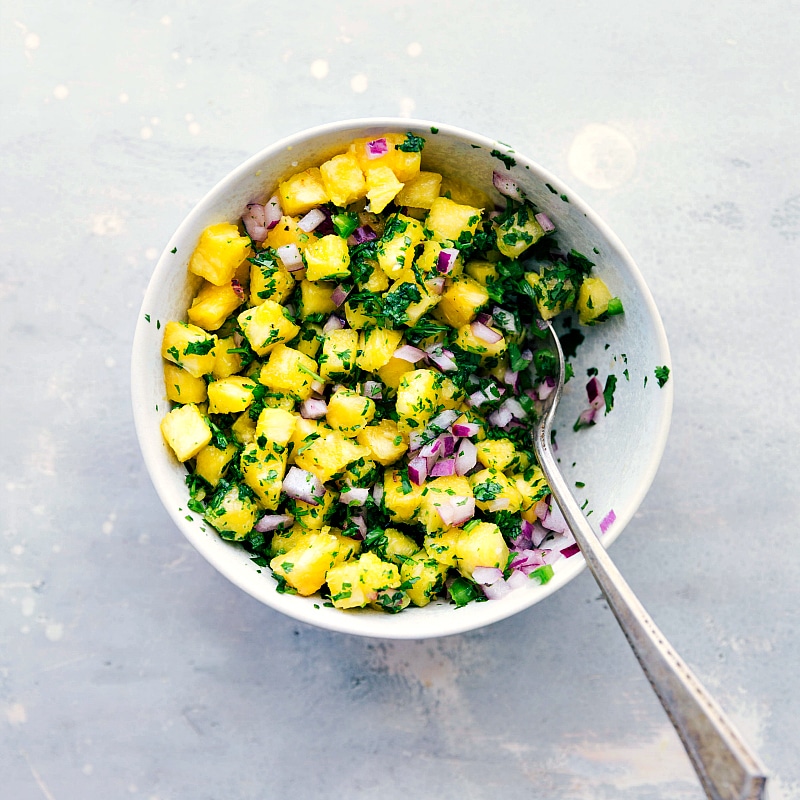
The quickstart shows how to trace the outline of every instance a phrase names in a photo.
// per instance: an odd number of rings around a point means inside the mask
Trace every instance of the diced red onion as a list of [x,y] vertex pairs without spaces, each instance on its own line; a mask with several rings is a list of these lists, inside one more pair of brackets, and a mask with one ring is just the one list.
[[339,317],[334,314],[332,314],[325,323],[323,327],[323,333],[328,333],[332,331],[344,328],[344,323]]
[[485,312],[480,312],[476,314],[475,320],[485,325],[488,325],[492,323],[492,317],[489,313]]
[[600,529],[601,533],[605,534],[610,527],[616,520],[616,515],[613,509],[608,512],[608,513],[603,519],[600,523]]
[[539,520],[544,520],[546,517],[549,510],[549,505],[546,499],[541,499],[543,500],[539,500],[534,508],[534,512],[536,516]]
[[322,419],[327,413],[327,405],[326,400],[312,397],[303,401],[300,407],[301,416],[306,419]]
[[298,223],[297,227],[304,232],[309,233],[315,230],[326,218],[326,216],[324,212],[318,208],[313,208],[302,217]]
[[384,493],[384,488],[382,482],[378,482],[373,486],[372,493],[372,497],[375,504],[379,506],[383,497]]
[[345,289],[340,283],[333,291],[331,295],[331,300],[338,309],[346,300],[350,293],[351,289]]
[[505,394],[505,390],[502,386],[492,383],[484,389],[480,389],[469,396],[470,405],[474,407],[479,407],[484,404],[493,402],[501,397]]
[[425,285],[432,294],[441,295],[444,291],[446,280],[443,276],[425,280]]
[[501,569],[494,567],[490,567],[476,566],[472,573],[472,578],[474,582],[486,586],[491,585],[503,579],[503,573]]
[[424,458],[428,459],[434,457],[438,458],[443,452],[443,445],[440,437],[437,437],[425,444],[420,451],[419,455]]
[[499,307],[495,307],[492,312],[492,317],[496,325],[506,332],[514,334],[518,332],[515,318],[513,314],[505,309]]
[[292,465],[283,480],[282,491],[295,500],[301,500],[312,505],[318,505],[320,500],[326,493],[325,487],[317,477],[307,471]]
[[510,412],[515,419],[520,420],[526,419],[527,413],[521,404],[515,398],[509,397],[504,401],[500,407],[500,409]]
[[363,541],[367,534],[367,526],[365,520],[360,516],[353,516],[350,521],[355,524],[359,531],[360,537]]
[[374,159],[378,158],[389,152],[388,141],[383,137],[367,142],[366,146],[368,159]]
[[368,241],[372,241],[378,238],[377,233],[368,225],[364,225],[356,228],[348,239],[348,244],[351,239],[354,246]]
[[410,481],[418,486],[423,485],[427,476],[428,467],[426,458],[422,456],[417,456],[409,461],[408,468],[408,473]]
[[324,384],[320,381],[316,380],[312,380],[311,387],[313,392],[319,395],[323,395],[325,388]]
[[476,466],[477,460],[477,449],[476,445],[466,438],[460,440],[457,450],[455,460],[455,471],[457,475],[463,476]]
[[362,388],[363,395],[371,399],[382,399],[382,384],[377,381],[365,381]]
[[561,555],[566,558],[568,558],[580,552],[579,544],[573,543],[560,551]]
[[513,556],[509,566],[513,569],[521,571],[527,575],[535,569],[545,564],[545,562],[541,551],[534,549],[526,549]]
[[556,385],[556,381],[552,376],[548,376],[539,383],[535,389],[536,399],[543,401],[549,397],[555,389]]
[[469,437],[477,435],[480,429],[479,423],[462,422],[453,424],[452,429],[453,435],[457,437]]
[[430,471],[431,477],[447,477],[455,474],[455,458],[451,457],[439,459]]
[[300,251],[295,243],[290,243],[276,248],[276,253],[288,271],[293,272],[302,269],[304,265]]
[[412,453],[420,450],[428,440],[426,434],[422,431],[412,431],[409,435],[409,449]]
[[542,521],[542,525],[549,530],[559,533],[565,533],[569,531],[569,528],[561,510],[555,501],[551,500],[547,515]]
[[502,406],[490,414],[487,419],[489,423],[496,427],[502,428],[512,421],[513,415],[510,410]]
[[511,592],[511,588],[505,580],[501,578],[500,580],[490,585],[482,585],[481,587],[488,600],[498,600],[507,595]]
[[475,502],[474,497],[468,496],[446,495],[437,508],[437,512],[444,523],[449,526],[458,527],[473,518],[475,511]]
[[510,369],[506,369],[503,378],[503,382],[510,387],[516,391],[518,391],[519,373],[518,371],[514,371]]
[[407,344],[400,347],[394,352],[393,357],[412,363],[416,363],[424,358],[426,354],[424,350]]
[[437,343],[426,348],[426,352],[429,360],[443,372],[452,372],[458,370],[458,366],[454,358],[454,354],[450,350],[443,348]]
[[348,487],[339,494],[339,501],[348,505],[354,505],[361,506],[365,505],[369,496],[369,489],[362,487]]
[[264,205],[255,203],[247,204],[246,210],[242,217],[243,224],[249,236],[256,242],[263,242],[268,233],[266,221],[266,214]]
[[530,579],[525,573],[519,570],[512,570],[506,583],[512,591],[522,587],[530,585]]
[[266,514],[255,524],[254,529],[261,533],[270,532],[280,529],[291,527],[294,521],[292,516],[284,514]]
[[598,409],[602,408],[604,404],[603,390],[602,385],[596,376],[592,376],[586,385],[586,390],[589,403],[591,408]]
[[443,248],[439,253],[437,259],[437,272],[444,274],[449,274],[455,265],[459,252],[456,248]]
[[547,215],[543,212],[540,212],[534,215],[535,220],[538,222],[544,233],[549,233],[555,230],[555,225]]
[[595,424],[598,411],[598,409],[589,407],[591,408],[583,410],[580,414],[576,426],[577,428],[584,427]]
[[281,219],[283,215],[282,209],[280,203],[279,197],[276,193],[264,204],[265,214],[265,225],[268,230],[274,228]]
[[500,193],[507,197],[520,201],[524,200],[524,196],[516,182],[510,177],[494,170],[493,175],[493,185]]
[[445,409],[430,420],[427,425],[428,429],[441,432],[448,431],[456,419],[460,416],[459,412],[452,409]]
[[231,280],[231,287],[234,292],[238,298],[242,301],[245,299],[245,291],[241,284],[236,278]]
[[476,319],[470,325],[472,332],[475,337],[488,344],[495,344],[502,340],[502,334]]

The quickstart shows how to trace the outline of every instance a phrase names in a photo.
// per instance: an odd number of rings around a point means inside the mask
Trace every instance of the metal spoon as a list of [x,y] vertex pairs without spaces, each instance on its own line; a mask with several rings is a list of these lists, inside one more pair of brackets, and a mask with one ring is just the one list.
[[552,424],[562,393],[565,377],[565,359],[557,335],[548,321],[547,328],[560,365],[556,387],[547,400],[534,432],[536,454],[553,495],[590,569],[642,667],[684,745],[707,796],[712,800],[763,800],[766,796],[766,772],[759,759],[746,744],[724,713],[659,630],[620,573],[586,519],[560,471],[550,446]]

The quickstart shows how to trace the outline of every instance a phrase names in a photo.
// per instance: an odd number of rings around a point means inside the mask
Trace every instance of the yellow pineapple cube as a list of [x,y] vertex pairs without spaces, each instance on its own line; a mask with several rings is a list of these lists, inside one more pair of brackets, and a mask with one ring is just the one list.
[[216,379],[228,377],[239,372],[242,368],[242,360],[241,353],[237,352],[238,348],[233,336],[218,339],[217,344],[215,349],[216,353],[214,363],[212,370],[212,375]]
[[416,287],[420,299],[412,301],[405,306],[403,321],[410,326],[414,325],[425,313],[433,308],[440,302],[442,295],[431,291],[426,284],[421,284],[417,281],[414,269],[408,269],[400,275],[384,297],[388,299],[399,292],[401,297],[407,297],[405,293],[408,285]]
[[499,280],[499,275],[497,265],[488,260],[474,259],[467,263],[464,268],[467,274],[476,281],[483,286],[488,286]]
[[419,548],[415,541],[409,536],[395,528],[388,528],[384,531],[385,539],[386,540],[375,546],[376,553],[384,560],[395,564],[399,566],[408,558],[413,556],[418,552]]
[[328,403],[326,419],[329,425],[335,430],[351,438],[355,437],[358,433],[372,421],[375,413],[375,405],[374,401],[347,388],[339,388],[331,397]]
[[325,190],[331,201],[338,207],[344,207],[366,196],[367,189],[365,177],[354,154],[349,152],[334,157],[321,165],[320,171]]
[[444,175],[440,187],[440,195],[448,198],[457,203],[483,209],[493,207],[493,201],[485,192],[457,179]]
[[310,531],[295,523],[290,529],[278,529],[273,535],[270,544],[270,554],[273,558],[278,555],[284,554],[303,541],[308,537]]
[[212,432],[207,420],[195,404],[190,403],[173,409],[162,419],[160,425],[163,437],[174,452],[179,461],[184,462],[193,457],[212,440]]
[[422,498],[423,488],[411,482],[408,478],[406,470],[399,470],[387,469],[384,474],[384,488],[383,503],[391,519],[398,522],[408,523],[414,520],[418,512]]
[[581,282],[575,307],[579,316],[579,322],[584,325],[592,325],[609,310],[609,302],[613,299],[613,295],[603,280],[597,277],[587,277]]
[[253,394],[256,384],[254,380],[246,377],[234,375],[211,382],[208,387],[209,412],[213,414],[241,413],[250,406],[253,400]]
[[459,328],[463,325],[466,325],[474,320],[481,308],[489,302],[489,293],[486,288],[468,275],[458,275],[445,290],[432,316],[454,328]]
[[433,203],[426,219],[425,228],[431,232],[432,238],[439,242],[454,243],[458,242],[462,235],[467,234],[471,237],[477,229],[481,219],[482,209],[471,206],[459,204],[445,197],[439,197]]
[[335,234],[325,236],[309,245],[304,254],[307,271],[306,276],[309,281],[328,280],[337,280],[349,276],[350,256],[346,240]]
[[360,458],[368,458],[371,453],[368,449],[337,432],[333,431],[305,443],[295,455],[295,465],[313,474],[324,483],[343,472],[349,464]]
[[433,533],[442,532],[451,527],[451,523],[445,522],[438,510],[444,506],[470,507],[472,503],[473,492],[469,480],[465,477],[453,475],[434,479],[426,482],[421,500],[418,516],[419,522],[424,526],[427,533]]
[[199,291],[187,312],[189,320],[194,324],[208,331],[213,331],[219,329],[229,315],[244,302],[244,293],[240,286],[237,291],[231,283],[219,286],[206,282]]
[[440,373],[429,369],[417,369],[402,376],[397,392],[396,407],[398,418],[398,427],[401,433],[407,433],[412,430],[416,429],[421,431],[436,411],[439,405],[441,380]]
[[389,286],[389,280],[385,273],[378,266],[377,262],[366,258],[363,263],[368,264],[370,268],[369,275],[366,280],[361,280],[357,281],[358,290],[364,290],[376,293],[384,292]]
[[315,359],[321,346],[322,330],[322,326],[313,323],[305,322],[301,327],[299,335],[293,340],[292,344],[298,351],[311,358]]
[[384,419],[373,425],[369,425],[361,430],[357,436],[358,442],[369,449],[373,460],[384,466],[391,465],[400,459],[408,449],[408,444],[404,436],[400,433],[397,423],[389,419]]
[[432,533],[429,533],[424,537],[423,546],[428,556],[434,559],[441,564],[447,567],[454,567],[457,565],[456,548],[457,541],[462,532],[460,528],[454,527],[450,527],[443,530],[438,530]]
[[273,558],[270,563],[270,567],[275,574],[281,577],[301,595],[308,596],[319,590],[325,582],[327,573],[335,564],[340,548],[340,543],[336,536],[329,533],[316,532],[304,537],[288,551]]
[[280,247],[289,244],[295,244],[302,253],[311,243],[319,239],[315,232],[308,233],[299,228],[299,218],[284,215],[280,220],[268,233],[264,243],[265,248],[276,250]]
[[335,283],[319,281],[312,281],[306,278],[301,282],[300,291],[299,313],[301,319],[306,319],[313,314],[328,314],[334,311],[336,306],[332,299],[332,294],[336,287]]
[[237,442],[242,445],[247,445],[251,443],[255,440],[255,430],[256,422],[250,416],[247,411],[237,417],[237,418],[231,426],[231,430]]
[[387,222],[387,231],[392,232],[391,238],[381,238],[377,248],[378,264],[385,274],[391,279],[395,279],[404,271],[413,265],[415,246],[424,240],[423,227],[421,223],[401,213],[397,213],[390,216]]
[[359,335],[358,331],[349,329],[336,329],[323,335],[322,353],[318,359],[321,377],[326,381],[346,377],[352,370],[356,362]]
[[415,365],[403,359],[395,358],[393,355],[385,365],[377,370],[380,380],[387,386],[395,390],[400,386],[400,383],[404,375],[415,370]]
[[535,509],[538,503],[550,494],[550,489],[542,472],[538,466],[534,466],[523,475],[512,475],[512,480],[521,497],[521,513],[524,519],[532,523],[536,521]]
[[271,510],[277,509],[281,498],[282,481],[285,473],[286,461],[286,454],[276,454],[271,447],[261,448],[257,442],[253,442],[245,447],[240,458],[240,465],[243,479],[249,488],[253,490],[260,504],[264,509]]
[[217,337],[192,324],[169,321],[164,328],[161,354],[163,358],[179,366],[192,376],[198,378],[205,374],[211,374],[215,362]]
[[326,578],[331,594],[333,605],[338,608],[350,608],[363,607],[376,601],[380,592],[398,588],[400,584],[400,576],[396,565],[382,561],[375,553],[367,552],[360,555],[357,560],[346,562],[331,568],[328,572]]
[[357,366],[366,371],[374,372],[388,364],[394,353],[400,345],[402,338],[402,331],[380,328],[372,328],[362,331],[359,336],[358,354],[356,360]]
[[523,206],[514,214],[507,217],[499,224],[494,223],[497,247],[502,254],[512,259],[516,259],[545,234],[541,226],[536,220],[533,210],[527,206]]
[[396,201],[398,205],[406,206],[423,209],[430,209],[435,199],[439,197],[442,180],[442,175],[432,172],[420,171],[417,175],[406,182],[403,189],[397,194]]
[[197,404],[205,402],[207,398],[206,381],[201,377],[195,377],[171,362],[164,362],[164,377],[168,400],[182,404],[192,403]]
[[310,210],[327,202],[329,198],[319,168],[313,167],[295,174],[279,184],[278,191],[282,210],[285,215],[292,216],[303,215]]
[[477,448],[477,460],[482,466],[503,472],[515,466],[517,459],[517,452],[514,444],[510,439],[502,438],[501,439],[485,440],[478,443]]
[[222,223],[210,226],[202,232],[197,246],[190,259],[188,267],[189,271],[202,277],[214,285],[222,286],[230,283],[240,265],[250,253],[250,241],[248,237],[240,236],[237,225]]
[[[422,245],[421,251],[416,260],[416,265],[423,274],[436,278],[446,275],[439,272],[438,267],[439,255],[444,248],[442,243],[432,240],[425,240]],[[463,261],[459,252],[451,264],[446,277],[451,280],[462,273],[463,269]]]
[[[379,136],[356,139],[350,146],[349,151],[354,154],[363,172],[367,173],[369,169],[380,167],[389,167],[399,181],[404,182],[413,178],[420,171],[421,153],[412,151],[408,152],[398,149],[398,145],[402,145],[406,140],[406,135],[402,133],[387,133]],[[385,153],[381,155],[375,155],[376,149],[368,146],[372,142],[379,144],[381,139],[385,140]]]
[[361,302],[355,302],[347,301],[344,306],[346,320],[349,327],[354,330],[360,331],[366,329],[375,328],[379,323],[379,317],[369,312],[367,305]]
[[419,550],[416,554],[404,561],[400,568],[400,576],[403,583],[409,586],[407,593],[412,602],[419,607],[423,607],[429,604],[441,590],[448,570],[447,566],[432,558],[423,550]]
[[300,329],[288,316],[281,305],[271,300],[265,300],[263,303],[244,312],[238,316],[238,322],[252,349],[259,355],[265,355],[275,348],[279,343],[287,342],[295,337]]
[[338,502],[334,492],[326,491],[325,495],[321,498],[316,505],[300,500],[288,500],[288,511],[302,528],[308,530],[319,530],[325,525],[332,515]]
[[[505,338],[501,337],[497,342],[489,343],[475,335],[470,325],[466,324],[458,328],[455,343],[460,348],[465,351],[475,353],[480,355],[483,364],[490,367],[496,364],[506,351],[507,345]],[[501,333],[493,328],[490,329],[497,333]]]
[[395,197],[402,188],[404,184],[399,181],[392,170],[386,166],[377,166],[368,169],[366,173],[367,195],[370,211],[377,214],[382,212],[385,208]]
[[494,523],[473,521],[464,527],[457,540],[455,548],[458,570],[470,580],[476,567],[492,567],[504,570],[508,561],[509,551],[500,529]]
[[284,392],[300,400],[308,399],[311,395],[313,383],[318,379],[318,367],[316,361],[303,353],[283,344],[279,344],[272,351],[267,362],[262,368],[259,374],[259,381],[275,392]]
[[251,264],[250,271],[250,304],[255,306],[267,299],[280,303],[284,303],[294,289],[295,281],[293,276],[279,260],[268,259],[261,257]]
[[551,319],[574,305],[577,293],[573,281],[565,269],[557,265],[551,268],[543,267],[541,273],[529,272],[525,274],[525,279],[533,289],[536,306],[542,318],[546,320]]
[[206,510],[206,518],[220,533],[225,538],[232,538],[238,541],[243,540],[252,530],[259,515],[258,507],[245,490],[237,484],[233,484],[218,503]]
[[280,449],[275,450],[281,453],[292,437],[298,417],[285,409],[265,407],[260,413],[256,425],[256,438],[264,437],[270,445],[278,444]]
[[195,473],[208,482],[212,487],[216,487],[226,468],[238,452],[238,448],[233,443],[228,443],[224,449],[220,449],[211,443],[198,452],[195,462]]
[[476,506],[483,511],[507,511],[514,513],[520,511],[522,499],[514,481],[503,473],[493,468],[487,468],[469,476],[469,482],[472,487],[476,502]]

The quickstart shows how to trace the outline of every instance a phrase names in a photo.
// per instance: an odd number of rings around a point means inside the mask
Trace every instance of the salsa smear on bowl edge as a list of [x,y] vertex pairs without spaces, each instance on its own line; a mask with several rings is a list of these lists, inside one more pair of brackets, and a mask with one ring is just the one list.
[[[491,180],[506,202],[500,210],[483,190],[421,167],[425,139],[412,134],[388,133],[354,140],[346,151],[283,180],[265,202],[249,203],[238,222],[212,225],[203,231],[187,269],[204,279],[183,320],[165,323],[162,346],[166,391],[172,407],[160,423],[164,439],[188,473],[189,506],[227,539],[241,543],[260,567],[270,567],[281,591],[320,596],[339,609],[371,606],[393,612],[443,596],[457,605],[499,597],[532,579],[546,583],[570,538],[534,456],[529,430],[539,405],[555,387],[556,354],[539,344],[545,335],[539,322],[573,310],[581,325],[593,325],[624,311],[584,254],[559,249],[553,222],[533,205],[509,176],[495,171]],[[594,376],[587,387],[590,404],[575,426],[590,425],[603,401],[603,387]],[[578,328],[566,334],[581,341]]]

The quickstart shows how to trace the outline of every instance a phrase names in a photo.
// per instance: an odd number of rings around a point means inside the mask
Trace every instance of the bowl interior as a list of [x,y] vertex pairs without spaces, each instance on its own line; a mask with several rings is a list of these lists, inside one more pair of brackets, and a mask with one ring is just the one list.
[[[135,332],[132,359],[132,398],[137,434],[151,479],[170,516],[195,548],[228,579],[260,601],[292,617],[324,628],[361,635],[389,638],[423,638],[463,632],[505,618],[544,599],[574,577],[585,565],[581,554],[556,562],[554,576],[546,586],[532,585],[516,590],[502,599],[458,608],[442,601],[394,615],[368,609],[345,612],[323,606],[319,598],[277,593],[270,570],[257,567],[242,548],[222,540],[199,516],[188,511],[184,467],[176,461],[162,439],[159,424],[167,408],[160,351],[161,326],[171,319],[182,319],[199,281],[188,276],[186,265],[203,229],[213,223],[238,220],[246,203],[269,196],[279,180],[343,151],[353,138],[391,131],[409,131],[426,138],[422,168],[442,172],[491,192],[492,171],[498,169],[511,175],[536,205],[554,221],[560,247],[576,249],[597,263],[597,272],[623,301],[625,314],[586,332],[586,338],[574,361],[575,377],[567,384],[556,422],[558,455],[568,482],[585,484],[575,491],[595,528],[612,509],[617,519],[602,537],[609,544],[619,535],[642,501],[654,477],[666,443],[672,407],[672,381],[659,389],[652,370],[657,366],[671,364],[665,334],[653,299],[631,257],[609,228],[558,178],[501,143],[457,128],[415,120],[382,118],[335,123],[302,132],[264,149],[223,179],[194,209],[171,238],[157,264],[145,296]],[[601,382],[611,372],[617,379],[613,411],[592,428],[574,433],[571,426],[586,403],[586,370],[596,366]]]

